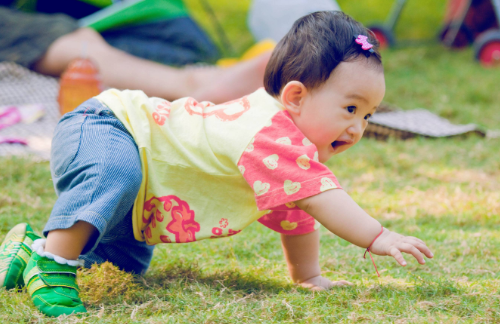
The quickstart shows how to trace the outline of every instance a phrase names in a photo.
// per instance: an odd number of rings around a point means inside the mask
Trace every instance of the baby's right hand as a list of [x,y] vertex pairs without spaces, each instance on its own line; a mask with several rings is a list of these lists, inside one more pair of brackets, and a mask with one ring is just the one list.
[[378,255],[389,255],[394,257],[401,266],[406,266],[406,262],[401,252],[412,254],[420,264],[426,264],[422,254],[423,253],[429,258],[434,258],[432,253],[423,241],[417,238],[409,236],[404,236],[384,228],[382,234],[371,244],[370,251]]

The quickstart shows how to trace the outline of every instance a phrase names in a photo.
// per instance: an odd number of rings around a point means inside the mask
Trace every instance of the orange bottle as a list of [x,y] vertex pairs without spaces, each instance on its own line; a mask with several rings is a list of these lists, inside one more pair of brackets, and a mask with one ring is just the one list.
[[102,83],[97,66],[89,59],[85,58],[79,58],[72,61],[65,70],[60,79],[60,86],[58,99],[61,115],[62,115],[75,109],[79,105],[85,101],[99,94],[102,90]]

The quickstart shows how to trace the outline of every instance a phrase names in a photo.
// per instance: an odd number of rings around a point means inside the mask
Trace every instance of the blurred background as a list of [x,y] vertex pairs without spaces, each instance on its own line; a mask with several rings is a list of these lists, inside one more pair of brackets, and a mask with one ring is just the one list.
[[[398,39],[404,41],[414,40],[422,42],[432,42],[436,40],[443,23],[447,0],[424,0],[416,1],[408,0],[399,18],[400,23],[396,25],[395,34]],[[247,26],[247,17],[252,1],[248,0],[235,1],[227,0],[208,0],[213,7],[237,53],[241,54],[254,43],[254,39]],[[338,0],[337,3],[343,11],[367,26],[374,23],[385,21],[396,1],[384,0],[360,0],[354,1]],[[200,0],[184,0],[194,18],[209,32],[217,42],[218,37],[213,25],[207,15]]]
[[[332,5],[338,5],[343,11],[367,26],[380,25],[387,21],[398,2],[404,2],[404,6],[398,16],[393,32],[396,41],[395,46],[382,51],[386,74],[387,89],[385,101],[403,109],[426,108],[457,123],[467,124],[473,122],[485,128],[494,129],[500,128],[500,114],[493,113],[499,108],[500,94],[497,90],[500,67],[492,68],[483,68],[475,58],[475,53],[472,44],[457,48],[445,47],[441,40],[446,21],[447,7],[450,3],[457,5],[467,5],[468,1],[422,0],[418,1],[360,0],[355,1],[339,0]],[[196,20],[211,36],[225,56],[239,56],[255,43],[255,39],[248,27],[248,15],[252,5],[252,0],[233,1],[229,0],[207,0],[212,8],[232,47],[228,49],[223,43],[212,18],[208,15],[204,4],[205,0],[184,0],[191,14]],[[488,3],[490,7],[489,16],[493,10],[492,1],[478,1]],[[480,22],[482,17],[475,15]]]

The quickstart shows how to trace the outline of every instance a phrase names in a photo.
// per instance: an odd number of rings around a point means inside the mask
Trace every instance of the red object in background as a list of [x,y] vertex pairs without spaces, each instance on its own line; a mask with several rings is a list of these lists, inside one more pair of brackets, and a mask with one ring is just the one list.
[[402,11],[406,4],[407,0],[397,0],[393,5],[390,13],[385,22],[371,25],[367,27],[372,31],[374,35],[378,40],[380,49],[383,49],[394,46],[395,42],[393,31]]
[[488,44],[483,48],[483,50],[479,56],[479,60],[482,62],[487,65],[492,65],[496,63],[500,63],[500,42],[493,42]]
[[[449,0],[444,20],[444,24],[439,34],[440,39],[444,45],[453,48],[463,48],[472,44],[474,45],[474,51],[476,59],[484,66],[488,67],[496,65],[500,66],[500,0]],[[393,31],[396,23],[407,0],[397,0],[393,6],[390,14],[385,23],[372,25],[369,28],[378,40],[382,49],[393,46],[395,42]]]
[[388,31],[382,26],[371,26],[370,29],[373,33],[379,43],[379,48],[381,49],[385,49],[393,45],[394,41],[393,40],[392,32]]
[[83,58],[79,58],[72,61],[62,75],[60,81],[60,86],[58,99],[61,115],[62,115],[75,109],[79,105],[85,101],[99,94],[102,90],[102,83],[97,66],[89,59]]
[[449,0],[445,20],[445,24],[440,36],[444,45],[455,48],[462,48],[467,46],[473,44],[476,59],[485,67],[490,67],[496,65],[500,65],[500,32],[499,28],[500,22],[500,0]]
[[484,67],[500,66],[500,30],[489,30],[478,37],[474,44],[475,51],[476,57]]
[[498,29],[499,26],[491,0],[449,0],[444,21],[444,27],[440,36],[445,45],[456,48],[463,48],[473,43],[480,34],[490,29]]

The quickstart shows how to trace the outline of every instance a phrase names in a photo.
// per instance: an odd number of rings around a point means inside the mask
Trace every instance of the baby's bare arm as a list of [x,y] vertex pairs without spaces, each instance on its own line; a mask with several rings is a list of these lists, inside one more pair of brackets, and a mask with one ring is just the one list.
[[[297,201],[296,203],[298,207],[305,211],[316,219],[331,232],[348,241],[363,248],[367,248],[381,231],[381,224],[365,212],[355,203],[345,191],[339,189],[331,190]],[[402,266],[406,265],[401,252],[412,254],[421,264],[425,263],[422,254],[423,253],[430,258],[434,257],[432,253],[422,240],[412,237],[404,236],[394,232],[384,229],[383,233],[373,243],[370,249],[374,253],[380,255],[388,255],[393,256]]]
[[300,200],[296,202],[297,206],[312,216],[317,220],[331,232],[344,239],[358,246],[367,248],[375,237],[381,232],[381,224],[369,215],[360,207],[352,199],[344,190],[338,189],[323,192],[317,195]]
[[282,246],[285,258],[291,278],[295,283],[299,283],[311,278],[318,276],[321,274],[319,263],[319,230],[314,231],[314,232],[302,235],[288,235],[282,234],[281,236]]
[[319,241],[320,237],[319,230],[314,231],[314,232],[302,235],[281,235],[282,245],[289,272],[293,282],[303,287],[313,290],[322,290],[331,288],[337,286],[352,285],[352,283],[344,280],[332,282],[328,279],[321,276],[321,272],[319,264]]

